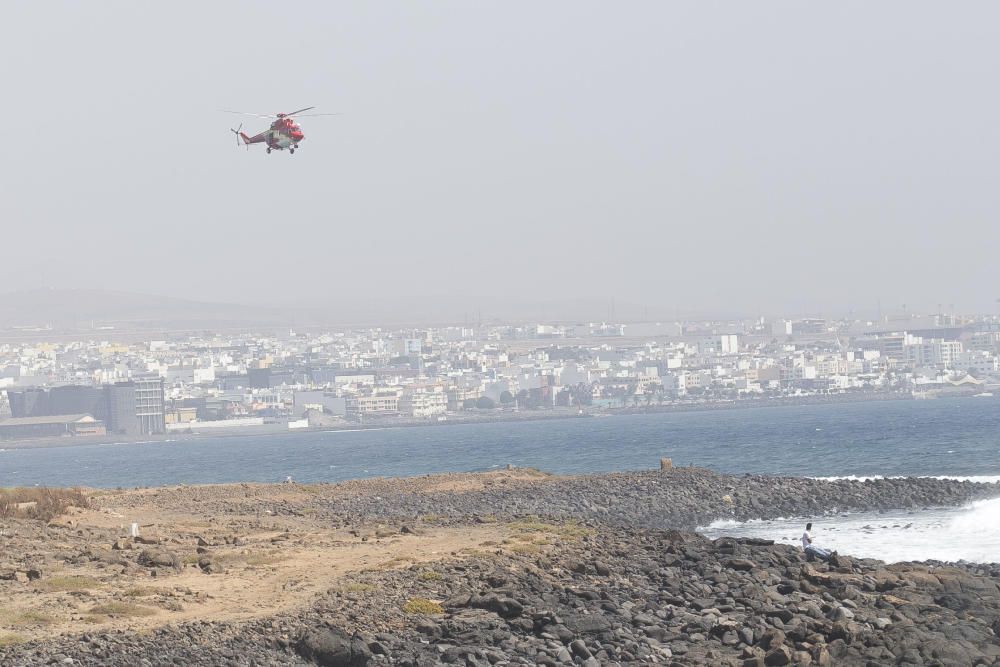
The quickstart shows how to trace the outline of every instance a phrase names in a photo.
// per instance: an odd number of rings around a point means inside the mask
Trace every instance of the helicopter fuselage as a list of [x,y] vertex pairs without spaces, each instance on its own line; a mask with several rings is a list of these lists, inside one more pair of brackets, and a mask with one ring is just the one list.
[[269,148],[276,150],[282,150],[295,147],[304,139],[304,134],[299,126],[292,119],[280,118],[272,124],[270,129],[267,134],[266,141]]
[[[270,128],[250,137],[242,131],[242,122],[239,128],[230,130],[237,135],[237,144],[242,140],[244,146],[261,143],[265,144],[268,154],[273,150],[287,150],[293,154],[305,136],[300,127],[292,117],[316,107],[307,107],[291,113],[279,113],[272,117],[277,118],[271,123]],[[232,111],[226,113],[244,114],[246,112]],[[246,114],[261,117],[266,117],[261,114]],[[314,115],[337,115],[335,114],[310,114]]]
[[298,138],[285,134],[275,130],[268,131],[267,144],[268,147],[275,150],[283,150],[297,145],[305,137],[300,135]]

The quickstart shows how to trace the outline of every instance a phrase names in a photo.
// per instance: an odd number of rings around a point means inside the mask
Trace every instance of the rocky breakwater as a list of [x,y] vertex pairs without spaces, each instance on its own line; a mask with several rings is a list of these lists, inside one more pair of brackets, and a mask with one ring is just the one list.
[[418,485],[399,485],[390,480],[368,480],[352,483],[351,492],[338,495],[324,506],[332,519],[346,516],[367,519],[412,519],[431,514],[460,521],[487,514],[503,520],[531,515],[559,518],[573,518],[632,526],[690,530],[720,518],[732,518],[740,521],[788,516],[819,516],[844,512],[863,512],[961,505],[980,499],[1000,496],[1000,485],[928,478],[857,480],[825,480],[757,475],[729,476],[698,468],[675,468],[662,471],[648,471],[566,477],[542,477],[531,480],[498,480],[466,492],[428,490]]

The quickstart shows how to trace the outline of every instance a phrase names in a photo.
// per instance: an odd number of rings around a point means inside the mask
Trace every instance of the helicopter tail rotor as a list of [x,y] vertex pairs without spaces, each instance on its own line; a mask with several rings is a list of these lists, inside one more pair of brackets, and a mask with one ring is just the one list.
[[239,147],[240,143],[239,138],[239,133],[242,128],[242,122],[237,129],[232,129],[231,127],[231,132],[233,132],[237,143],[237,147]]
[[250,150],[250,144],[253,143],[250,138],[242,132],[243,128],[243,123],[240,123],[240,126],[234,130],[233,128],[229,128],[229,131],[236,135],[236,147],[239,148],[240,146],[240,139],[244,140],[243,141],[243,145],[247,147],[247,150]]

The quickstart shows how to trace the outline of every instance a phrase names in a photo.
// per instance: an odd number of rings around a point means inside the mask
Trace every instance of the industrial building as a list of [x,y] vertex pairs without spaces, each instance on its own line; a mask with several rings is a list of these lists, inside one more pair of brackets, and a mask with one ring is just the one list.
[[101,387],[74,385],[55,387],[48,389],[33,388],[17,391],[11,390],[7,391],[12,418],[18,419],[39,418],[54,418],[67,419],[72,416],[87,415],[101,424],[107,433],[123,435],[145,435],[165,433],[164,387],[162,378],[152,377],[105,385]]
[[138,378],[132,381],[134,389],[136,417],[140,434],[152,434],[165,433],[164,384],[162,378],[156,377]]
[[95,419],[89,414],[31,417],[13,417],[0,421],[0,440],[10,440],[68,436],[95,435],[106,435],[106,430],[103,423]]

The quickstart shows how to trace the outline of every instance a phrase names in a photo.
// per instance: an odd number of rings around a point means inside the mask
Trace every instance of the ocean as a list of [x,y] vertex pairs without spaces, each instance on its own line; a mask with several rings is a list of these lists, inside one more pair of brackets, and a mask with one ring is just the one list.
[[[732,474],[753,473],[820,477],[937,476],[1000,480],[1000,399],[971,397],[916,401],[882,401],[592,417],[575,419],[464,424],[354,431],[300,432],[256,436],[183,438],[167,441],[22,449],[0,447],[0,486],[57,486],[122,487],[262,481],[330,482],[376,476],[386,477],[487,470],[511,465],[562,474],[573,474],[656,468],[660,457],[670,457],[677,466],[694,465]],[[1000,505],[989,502],[963,509],[921,511],[903,516],[841,516],[815,523],[816,543],[846,552],[892,560],[937,558],[1000,561]],[[787,523],[715,524],[704,528],[710,534],[760,534],[797,540],[803,521],[789,516]]]
[[[826,549],[865,558],[877,558],[889,562],[935,560],[941,561],[1000,562],[1000,497],[973,503],[967,507],[956,508],[848,514],[831,517],[790,517],[767,521],[740,522],[721,520],[697,529],[708,537],[735,536],[760,537],[798,546],[807,520],[813,523],[811,534],[816,545]],[[973,478],[982,481],[996,481],[996,478]]]

